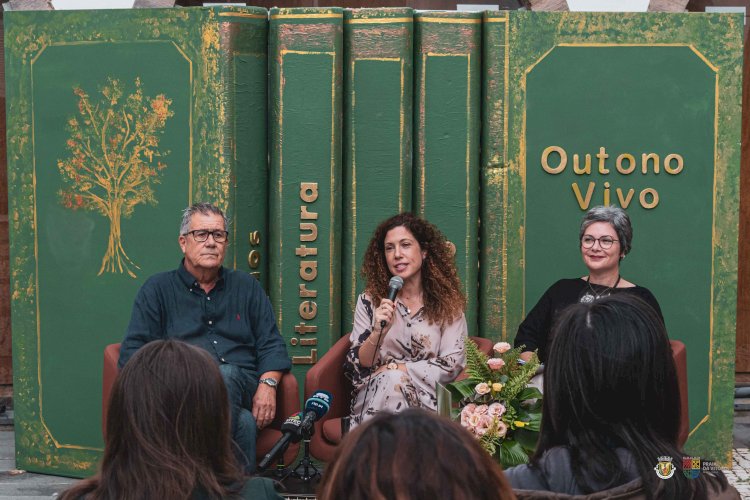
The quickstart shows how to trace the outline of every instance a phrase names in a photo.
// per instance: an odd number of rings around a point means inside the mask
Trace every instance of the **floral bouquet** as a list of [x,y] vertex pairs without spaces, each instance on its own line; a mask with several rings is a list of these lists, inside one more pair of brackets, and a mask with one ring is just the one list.
[[467,377],[447,385],[454,399],[459,401],[459,407],[452,410],[453,416],[479,440],[483,448],[500,462],[504,468],[528,462],[530,454],[534,451],[538,437],[541,419],[542,394],[536,387],[526,387],[540,365],[536,353],[528,363],[519,362],[520,348],[512,349],[509,343],[499,342],[493,346],[497,356],[491,358],[480,351],[474,342],[466,341],[467,362],[466,371]]

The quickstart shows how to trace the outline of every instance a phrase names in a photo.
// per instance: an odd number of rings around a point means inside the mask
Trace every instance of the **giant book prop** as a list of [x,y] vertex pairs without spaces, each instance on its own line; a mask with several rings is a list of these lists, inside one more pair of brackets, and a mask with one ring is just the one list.
[[414,196],[413,206],[414,212],[435,223],[455,247],[455,261],[467,298],[466,317],[470,335],[477,335],[478,294],[479,178],[479,135],[481,116],[481,13],[427,11],[415,14]]
[[8,157],[16,463],[19,469],[77,476],[93,474],[101,452],[101,361],[105,345],[122,340],[136,291],[149,275],[177,267],[181,256],[177,242],[180,211],[193,201],[214,201],[233,219],[227,264],[258,273],[261,260],[247,257],[260,254],[265,236],[266,135],[265,131],[267,10],[250,8],[42,12],[7,12],[5,18]]
[[305,372],[340,337],[341,147],[341,115],[343,10],[339,8],[322,9],[312,8],[278,9],[271,9],[269,40],[271,110],[270,115],[271,150],[270,231],[270,291],[280,332],[284,338],[293,363],[292,372],[303,381]]
[[343,174],[342,299],[342,334],[348,333],[352,326],[357,295],[363,291],[365,284],[360,274],[363,256],[372,235],[379,222],[394,214],[411,209],[412,169],[412,98],[413,52],[412,37],[413,14],[410,8],[358,9],[344,11],[344,95]]
[[616,14],[495,12],[484,15],[484,117],[482,175],[481,321],[483,337],[512,338],[521,320],[548,287],[559,278],[585,276],[577,239],[581,215],[590,207],[608,203],[626,208],[634,225],[633,251],[620,264],[626,279],[651,289],[661,304],[670,337],[684,342],[687,347],[691,430],[687,452],[731,465],[734,343],[735,339],[738,199],[742,56],[742,15]]

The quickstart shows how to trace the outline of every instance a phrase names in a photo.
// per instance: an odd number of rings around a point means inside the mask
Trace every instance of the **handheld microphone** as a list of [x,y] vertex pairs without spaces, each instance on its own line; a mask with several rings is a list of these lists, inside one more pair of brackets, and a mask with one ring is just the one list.
[[318,390],[306,401],[304,411],[303,418],[300,427],[302,435],[303,434],[312,432],[312,425],[329,411],[332,399],[332,395],[329,391]]
[[[389,283],[388,300],[394,301],[399,290],[403,287],[404,283],[403,279],[399,276],[394,276],[390,279]],[[386,320],[381,320],[380,325],[382,330],[386,324]]]
[[272,448],[263,458],[257,467],[261,471],[265,470],[272,462],[276,460],[277,456],[283,453],[290,443],[295,443],[300,441],[302,437],[300,431],[302,424],[302,412],[297,412],[286,419],[281,427],[282,437],[276,442]]

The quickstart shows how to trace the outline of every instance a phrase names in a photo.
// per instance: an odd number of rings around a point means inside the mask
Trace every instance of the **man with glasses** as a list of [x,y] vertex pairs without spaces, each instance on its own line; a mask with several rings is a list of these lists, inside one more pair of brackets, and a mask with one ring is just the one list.
[[[184,257],[176,270],[156,274],[147,280],[136,296],[128,329],[121,346],[119,365],[121,369],[138,348],[155,339],[175,338],[200,347],[215,356],[226,385],[231,407],[233,437],[242,453],[238,453],[248,473],[255,469],[255,439],[257,431],[270,424],[275,417],[276,387],[284,372],[291,368],[290,360],[275,321],[270,301],[257,280],[246,273],[225,268],[222,264],[228,243],[227,220],[220,209],[209,203],[197,203],[184,210],[178,241]],[[244,409],[251,397],[250,411]]]

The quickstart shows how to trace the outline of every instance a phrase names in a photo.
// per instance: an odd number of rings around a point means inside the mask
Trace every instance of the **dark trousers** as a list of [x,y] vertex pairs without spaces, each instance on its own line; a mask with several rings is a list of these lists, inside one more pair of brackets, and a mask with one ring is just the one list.
[[235,446],[235,452],[246,473],[254,473],[256,466],[256,446],[257,424],[250,410],[246,406],[248,400],[252,406],[252,397],[257,387],[257,383],[249,370],[228,364],[221,364],[220,368],[227,390],[231,414],[231,428],[232,436]]

